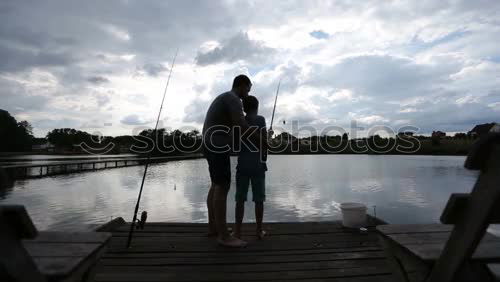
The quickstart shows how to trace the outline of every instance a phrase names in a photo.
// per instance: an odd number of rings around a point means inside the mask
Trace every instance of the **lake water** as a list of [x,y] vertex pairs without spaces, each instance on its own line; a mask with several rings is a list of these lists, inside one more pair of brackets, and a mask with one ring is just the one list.
[[[425,223],[438,222],[439,217],[451,193],[470,192],[477,176],[476,172],[467,171],[463,167],[465,157],[455,156],[395,156],[347,155],[271,155],[268,161],[269,170],[266,176],[267,200],[265,204],[265,221],[317,221],[341,219],[340,202],[361,202],[368,206],[370,215],[374,213],[375,205],[377,216],[391,223]],[[12,189],[0,190],[0,203],[24,204],[39,229],[80,230],[84,224],[101,224],[121,215],[127,221],[131,220],[144,168],[139,166],[73,174],[36,179],[17,181]],[[193,222],[207,222],[206,202],[209,180],[206,159],[197,159],[157,164],[150,166],[139,211],[148,210],[148,221]],[[234,222],[234,184],[233,180],[228,203],[228,222]],[[247,201],[245,220],[254,221],[253,203]],[[234,173],[236,161],[233,157],[232,164]]]

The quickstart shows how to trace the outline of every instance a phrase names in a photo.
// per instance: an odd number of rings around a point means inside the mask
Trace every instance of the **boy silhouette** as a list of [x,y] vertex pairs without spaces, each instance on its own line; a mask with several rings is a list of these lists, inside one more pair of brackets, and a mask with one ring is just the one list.
[[[235,198],[236,202],[235,213],[235,228],[233,236],[237,238],[241,238],[241,227],[244,215],[244,204],[247,199],[248,190],[251,183],[252,188],[252,199],[255,204],[256,228],[256,234],[258,239],[262,239],[266,233],[263,229],[262,225],[264,208],[263,204],[265,200],[265,173],[267,169],[266,161],[267,157],[267,147],[263,144],[256,144],[250,140],[242,138],[242,143],[241,150],[238,157],[238,162],[236,170],[236,189]],[[267,140],[265,117],[258,115],[258,109],[259,103],[256,97],[252,96],[248,96],[242,99],[243,103],[243,109],[246,114],[245,118],[251,130],[257,130],[264,136],[259,140]],[[268,135],[272,136],[271,130]]]

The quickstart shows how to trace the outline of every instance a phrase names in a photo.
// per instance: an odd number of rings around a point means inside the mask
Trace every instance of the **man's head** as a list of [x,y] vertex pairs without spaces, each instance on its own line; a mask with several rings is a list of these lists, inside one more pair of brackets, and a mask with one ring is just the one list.
[[252,84],[249,78],[245,75],[241,74],[241,75],[236,76],[233,81],[232,90],[236,95],[242,99],[248,96],[248,94],[251,90]]
[[253,96],[250,95],[244,98],[243,99],[243,108],[245,113],[247,114],[251,114],[253,113],[257,114],[259,105],[258,99],[254,96]]

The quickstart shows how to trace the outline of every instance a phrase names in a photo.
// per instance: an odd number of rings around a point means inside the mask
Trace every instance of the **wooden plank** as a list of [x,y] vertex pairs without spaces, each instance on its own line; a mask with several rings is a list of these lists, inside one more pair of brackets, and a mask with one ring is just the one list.
[[496,264],[491,263],[493,264],[488,264],[487,266],[490,272],[492,277],[493,277],[494,281],[500,281],[500,263]]
[[[446,243],[428,243],[426,244],[405,245],[404,247],[425,261],[435,261],[439,258],[443,251]],[[479,245],[472,256],[473,261],[494,262],[500,262],[500,242],[487,242]]]
[[[278,231],[278,234],[294,234],[325,233],[338,233],[349,232],[349,230],[342,228],[339,222],[332,222],[334,223],[316,224],[312,224],[306,223],[302,225],[300,224],[294,224],[264,223],[264,227],[271,235]],[[207,233],[208,228],[208,224],[203,224],[187,226],[173,225],[161,225],[147,222],[144,230],[140,230],[134,231],[134,234],[144,232],[153,233],[157,232],[162,233],[198,233],[203,234]],[[255,224],[244,224],[241,229],[245,232],[255,232],[256,228]],[[115,233],[121,232],[128,233],[130,226],[129,224],[125,224],[112,231]]]
[[80,257],[34,257],[33,259],[37,266],[40,271],[46,276],[52,277],[57,276],[62,276],[67,274],[74,270],[82,261]]
[[234,264],[255,263],[297,262],[316,261],[348,260],[363,259],[385,258],[384,252],[378,251],[364,251],[362,252],[334,253],[326,254],[314,254],[300,257],[294,256],[254,256],[250,257],[246,256],[222,257],[218,257],[182,258],[142,258],[120,259],[115,258],[111,259],[107,258],[102,258],[100,262],[104,265],[140,265],[144,266],[151,265],[200,265],[223,264],[230,265]]
[[[395,242],[404,246],[411,244],[441,243],[445,244],[449,238],[451,233],[449,232],[439,232],[437,233],[401,233],[388,235],[388,237],[395,241]],[[500,242],[500,238],[488,233],[483,238],[482,242]]]
[[[201,257],[214,256],[223,257],[240,256],[242,252],[214,252],[216,251],[208,252],[179,252],[175,251],[167,252],[143,252],[142,250],[138,252],[108,252],[103,258],[132,258],[155,257]],[[372,251],[379,251],[383,250],[377,245],[372,246],[361,247],[339,248],[317,249],[289,250],[260,251],[244,252],[244,256],[274,256],[293,255],[300,256],[312,254],[342,253],[347,252]]]
[[178,242],[166,243],[145,242],[140,244],[133,240],[131,247],[127,249],[125,243],[125,238],[118,243],[114,238],[110,246],[111,251],[116,252],[136,252],[145,251],[149,252],[162,251],[198,251],[239,252],[270,250],[288,250],[311,249],[320,249],[357,246],[357,247],[368,246],[373,246],[379,244],[375,239],[371,240],[367,238],[366,240],[360,239],[356,241],[337,242],[332,240],[324,241],[316,241],[292,240],[285,241],[273,240],[265,240],[261,242],[254,242],[250,241],[248,246],[242,249],[235,250],[219,246],[215,240],[204,242]]
[[28,252],[32,257],[75,257],[84,258],[90,255],[99,248],[100,244],[94,243],[26,243],[25,241],[24,246]]
[[387,225],[380,225],[376,227],[376,230],[385,235],[403,233],[421,233],[444,232],[451,232],[453,228],[453,225],[435,224],[391,224]]
[[36,263],[39,270],[51,281],[63,281],[68,282],[72,281],[79,282],[85,277],[91,281],[94,273],[95,266],[99,258],[106,251],[106,244],[99,244],[97,248],[93,249],[92,252],[88,253],[84,256],[54,256],[56,257],[48,256],[34,257],[33,259]]
[[[261,280],[251,280],[254,281],[285,281],[283,282],[292,281],[317,282],[329,282],[333,281],[340,282],[389,282],[394,281],[392,275],[384,274],[386,275],[375,275],[363,276],[343,277],[329,278],[331,277],[321,278],[312,278],[308,279],[304,278],[298,279],[289,278],[283,279],[275,279],[271,280],[267,279]],[[134,281],[149,282],[154,282],[158,280],[149,280],[149,277],[144,277]],[[121,280],[103,280],[99,277],[95,282],[110,282],[123,281]],[[181,280],[169,280],[169,282],[181,281],[186,282]],[[200,281],[198,278],[197,280],[193,280],[193,282]]]
[[151,252],[166,252],[170,251],[181,252],[212,252],[216,251],[220,253],[231,252],[239,252],[244,253],[252,251],[263,251],[292,250],[326,249],[333,248],[365,247],[372,246],[378,246],[378,242],[374,240],[341,242],[332,242],[315,244],[311,242],[291,242],[288,244],[285,242],[278,244],[268,243],[262,244],[250,242],[250,245],[242,249],[231,249],[218,246],[215,240],[209,243],[197,244],[190,243],[186,244],[179,243],[173,244],[158,244],[140,245],[133,242],[131,248],[125,248],[125,241],[123,241],[118,244],[116,242],[112,242],[110,246],[110,252],[116,253]]
[[168,272],[178,272],[189,271],[196,269],[196,273],[209,272],[219,272],[223,273],[228,272],[236,273],[245,272],[258,272],[277,271],[300,270],[338,269],[339,268],[373,267],[386,268],[389,266],[385,259],[366,259],[362,260],[344,260],[330,261],[308,262],[295,262],[264,264],[236,264],[226,268],[226,265],[199,265],[195,268],[191,265],[159,266],[109,266],[99,265],[99,272],[106,273],[118,272],[122,273],[137,272],[153,272],[157,273]]
[[356,268],[319,269],[311,270],[298,270],[278,271],[256,272],[242,272],[238,273],[226,272],[222,273],[218,272],[208,272],[202,274],[190,271],[180,272],[139,272],[119,273],[121,272],[105,273],[100,273],[95,277],[97,281],[247,281],[270,280],[288,280],[324,278],[330,278],[328,279],[347,277],[354,277],[374,275],[386,275],[391,273],[389,269],[377,267],[360,267]]
[[37,237],[33,239],[28,240],[24,240],[25,243],[103,243],[107,241],[112,237],[110,233],[84,232],[62,232],[44,231],[40,231]]
[[[378,239],[374,233],[333,233],[331,234],[287,234],[276,236],[269,236],[262,242],[271,241],[278,243],[288,241],[307,241],[311,242],[320,241],[333,241],[335,240],[341,242],[345,241],[374,240]],[[214,238],[205,236],[199,236],[193,237],[189,236],[183,237],[163,237],[137,237],[133,238],[134,242],[141,243],[159,243],[163,242],[174,243],[182,242],[183,243],[209,243],[214,241]],[[113,237],[113,242],[120,242],[126,239],[125,235],[117,237]],[[243,235],[242,239],[252,241],[254,241],[256,237],[252,235],[247,237]]]
[[106,223],[95,228],[95,231],[98,232],[108,232],[118,228],[119,227],[127,223],[125,221],[122,217],[118,217]]

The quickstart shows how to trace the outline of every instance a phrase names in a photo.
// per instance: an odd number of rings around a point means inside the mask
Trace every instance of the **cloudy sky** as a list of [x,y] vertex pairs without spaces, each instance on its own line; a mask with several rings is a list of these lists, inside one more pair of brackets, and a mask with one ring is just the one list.
[[354,120],[361,126],[387,125],[396,129],[403,126],[416,126],[424,134],[436,129],[450,132],[467,131],[475,124],[500,120],[500,1],[235,1],[134,1],[130,0],[90,1],[46,1],[2,0],[0,6],[0,108],[7,110],[19,120],[32,122],[36,136],[43,136],[52,128],[69,127],[110,135],[133,134],[144,128],[153,126],[174,53],[179,50],[161,121],[164,127],[200,128],[208,105],[216,95],[230,89],[233,76],[242,73],[248,74],[254,83],[252,93],[261,100],[261,113],[269,119],[278,80],[283,79],[275,119],[287,129],[293,120],[320,129],[328,125],[349,127]]

